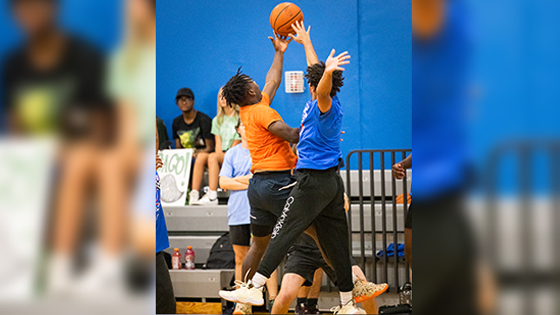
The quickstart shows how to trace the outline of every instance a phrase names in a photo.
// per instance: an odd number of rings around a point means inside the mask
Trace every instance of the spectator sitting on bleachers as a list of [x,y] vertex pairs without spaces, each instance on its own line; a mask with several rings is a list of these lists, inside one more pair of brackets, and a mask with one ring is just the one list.
[[207,165],[209,154],[213,152],[215,147],[214,138],[211,132],[212,120],[205,114],[194,109],[194,102],[195,104],[194,94],[190,88],[182,88],[177,92],[176,99],[176,104],[183,113],[174,119],[172,125],[173,139],[175,139],[176,148],[191,148],[195,149],[193,166],[192,171],[191,191],[189,195],[189,203],[191,204],[199,200],[199,190],[205,166]]
[[217,115],[212,121],[212,127],[211,132],[215,137],[215,148],[214,152],[209,154],[208,161],[209,191],[201,198],[196,202],[191,202],[190,205],[214,205],[218,203],[217,197],[218,179],[225,152],[234,146],[240,143],[241,139],[239,135],[236,131],[236,127],[239,116],[239,110],[238,106],[228,107],[222,95],[222,88],[219,89],[217,103]]

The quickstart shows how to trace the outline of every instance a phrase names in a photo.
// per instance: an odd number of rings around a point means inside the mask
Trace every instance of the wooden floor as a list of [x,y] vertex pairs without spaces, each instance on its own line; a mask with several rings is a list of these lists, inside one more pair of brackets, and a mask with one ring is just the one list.
[[[222,303],[213,302],[215,303],[208,302],[204,303],[200,302],[177,302],[177,314],[222,314]],[[329,310],[330,306],[335,305],[339,300],[338,292],[321,292],[319,305],[323,306],[321,310],[323,314],[332,314]],[[397,293],[386,293],[376,298],[377,303],[379,306],[386,305],[393,305],[398,304],[399,296]],[[256,312],[253,314],[270,314],[266,312]],[[294,314],[291,310],[289,314]],[[294,305],[292,304],[292,309]]]
[[191,302],[177,302],[177,314],[222,314],[222,303],[213,303]]
[[[222,314],[222,303],[213,303],[191,302],[177,302],[177,314]],[[270,313],[264,312],[254,312],[253,314],[257,315],[260,314],[267,315]],[[294,314],[291,311],[290,314]]]

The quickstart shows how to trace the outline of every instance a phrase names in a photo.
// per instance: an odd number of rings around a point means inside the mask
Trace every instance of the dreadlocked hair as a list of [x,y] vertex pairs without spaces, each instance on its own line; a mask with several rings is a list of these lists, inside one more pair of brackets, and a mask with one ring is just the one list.
[[[318,84],[320,81],[325,69],[325,63],[321,61],[312,65],[307,68],[307,73],[305,76],[308,81],[309,85],[317,88]],[[342,71],[336,69],[332,74],[332,88],[330,94],[333,98],[344,84],[343,82],[344,78],[342,75]]]
[[249,85],[252,80],[248,75],[242,74],[240,66],[237,72],[226,84],[222,89],[222,94],[225,99],[228,106],[233,107],[237,104],[244,104],[249,88]]

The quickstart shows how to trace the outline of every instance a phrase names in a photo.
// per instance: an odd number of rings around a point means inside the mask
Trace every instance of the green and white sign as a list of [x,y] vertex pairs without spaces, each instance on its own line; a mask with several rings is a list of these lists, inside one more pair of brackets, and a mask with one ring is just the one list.
[[161,196],[162,206],[181,206],[185,205],[192,161],[192,158],[194,151],[193,149],[173,149],[171,150],[163,150],[159,152],[161,158],[163,163],[163,167],[157,170],[160,178]]

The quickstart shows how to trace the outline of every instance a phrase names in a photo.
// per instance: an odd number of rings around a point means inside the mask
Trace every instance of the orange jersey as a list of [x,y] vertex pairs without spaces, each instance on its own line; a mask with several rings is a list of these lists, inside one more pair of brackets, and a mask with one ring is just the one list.
[[274,122],[283,120],[275,110],[270,107],[269,95],[266,93],[262,93],[262,101],[256,104],[244,106],[240,108],[240,118],[245,127],[246,136],[248,145],[252,159],[252,163],[251,173],[257,170],[276,171],[293,169],[297,162],[297,158],[292,151],[288,142],[268,131],[268,127]]

